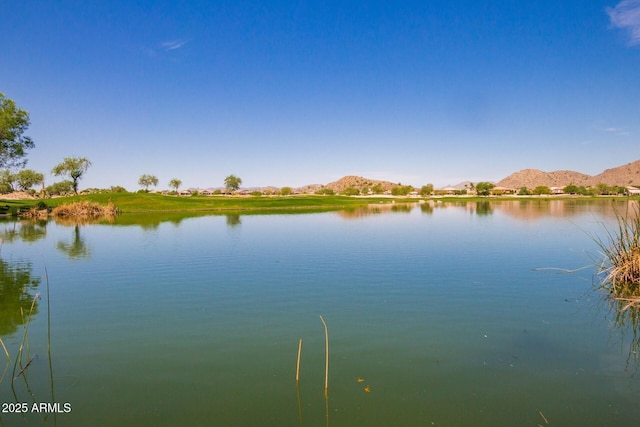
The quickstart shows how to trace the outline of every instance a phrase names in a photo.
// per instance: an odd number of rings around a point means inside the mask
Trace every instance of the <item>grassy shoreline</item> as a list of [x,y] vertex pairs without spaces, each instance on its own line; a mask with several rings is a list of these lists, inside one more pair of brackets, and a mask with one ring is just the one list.
[[275,196],[196,196],[182,197],[143,193],[110,193],[108,194],[95,194],[47,199],[28,199],[8,200],[0,198],[0,206],[4,207],[5,211],[12,214],[44,204],[48,208],[54,208],[63,204],[86,201],[102,204],[113,203],[121,213],[134,213],[138,214],[167,212],[239,212],[262,211],[268,212],[287,211],[330,211],[376,204],[416,203],[421,200],[437,202],[452,202],[507,201],[511,200],[524,201],[579,200],[587,201],[609,199],[618,200],[629,199],[640,200],[639,196],[597,196],[593,197],[579,196],[501,196],[493,197],[459,196],[417,198],[397,197],[362,197],[315,195]]

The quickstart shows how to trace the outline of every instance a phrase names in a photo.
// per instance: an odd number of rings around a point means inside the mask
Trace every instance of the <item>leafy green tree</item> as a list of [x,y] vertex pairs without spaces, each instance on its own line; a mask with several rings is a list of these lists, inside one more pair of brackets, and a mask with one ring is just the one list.
[[0,167],[5,167],[9,168],[18,167],[23,167],[26,163],[26,151],[34,147],[34,144],[31,138],[23,135],[30,123],[28,112],[17,107],[14,101],[5,97],[4,93],[0,93]]
[[404,186],[400,185],[402,186],[393,187],[391,191],[392,195],[397,196],[404,196],[408,195],[412,190],[413,192],[413,187],[409,185]]
[[531,191],[526,187],[524,186],[520,188],[518,192],[518,195],[531,195]]
[[292,188],[290,187],[282,187],[280,190],[280,194],[284,196],[287,196],[292,194]]
[[346,187],[342,192],[342,194],[349,196],[353,196],[358,195],[360,194],[360,190],[358,188],[352,187]]
[[478,182],[475,186],[476,191],[478,196],[487,196],[491,194],[491,190],[496,186],[492,183],[488,182]]
[[371,190],[374,194],[378,195],[379,194],[383,194],[385,190],[384,189],[380,183],[377,183],[377,184],[373,186]]
[[67,175],[71,178],[73,185],[73,190],[76,195],[78,194],[78,182],[86,172],[91,165],[90,161],[84,157],[80,158],[76,157],[67,157],[52,169],[52,173],[56,176]]
[[578,186],[571,184],[569,185],[568,185],[563,188],[563,192],[566,194],[579,194],[580,189],[579,188]]
[[224,179],[224,183],[227,190],[231,192],[237,191],[242,183],[242,179],[232,174],[231,174]]
[[115,186],[111,186],[107,191],[107,192],[114,193],[127,193],[127,191],[124,187],[117,185]]
[[25,191],[31,188],[36,185],[42,184],[44,181],[44,175],[35,171],[28,169],[18,171],[15,175],[18,189]]
[[315,194],[320,195],[333,195],[335,194],[334,190],[333,190],[329,188],[321,188],[315,192]]
[[176,178],[174,178],[169,181],[169,186],[175,190],[177,192],[179,188],[182,184],[182,181]]
[[426,184],[428,185],[423,185],[420,190],[420,194],[423,198],[432,194],[434,190],[434,188],[433,184]]
[[144,187],[145,191],[148,191],[148,187],[151,186],[157,186],[158,184],[158,179],[155,175],[144,174],[139,177],[138,184],[143,187]]
[[45,189],[46,193],[50,195],[65,195],[71,193],[73,190],[73,182],[69,180],[65,180],[52,184]]
[[535,195],[548,195],[552,194],[552,193],[551,189],[547,186],[538,186],[534,188],[532,192]]
[[5,193],[10,193],[15,191],[16,175],[6,168],[5,170],[0,171],[0,193],[7,194]]

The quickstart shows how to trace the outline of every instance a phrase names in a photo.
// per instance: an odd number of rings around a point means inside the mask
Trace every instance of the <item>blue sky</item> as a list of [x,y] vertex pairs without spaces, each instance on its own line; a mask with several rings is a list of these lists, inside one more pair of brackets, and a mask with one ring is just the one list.
[[349,174],[419,186],[430,182],[439,187],[464,181],[498,180],[519,169],[576,170],[590,175],[640,158],[640,0],[431,1],[118,1],[105,2],[7,0],[3,2],[3,28],[0,32],[0,91],[30,113],[31,125],[27,133],[35,142],[27,167],[47,173],[47,184],[59,180],[48,173],[64,156],[87,156],[93,163],[80,188],[119,185],[135,191],[140,174],[156,174],[163,189],[171,178],[181,178],[184,187],[218,187],[231,172],[243,178],[243,186],[295,186],[329,182]]

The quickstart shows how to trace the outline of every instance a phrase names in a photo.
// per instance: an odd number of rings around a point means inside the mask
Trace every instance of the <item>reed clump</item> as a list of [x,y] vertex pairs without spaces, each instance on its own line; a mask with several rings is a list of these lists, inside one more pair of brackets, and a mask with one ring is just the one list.
[[634,297],[640,298],[640,208],[637,203],[632,203],[625,213],[616,212],[617,226],[615,230],[607,230],[607,240],[595,239],[605,256],[600,267],[600,273],[604,275],[603,283],[615,296]]
[[111,201],[105,205],[93,202],[85,201],[79,201],[72,203],[59,205],[51,210],[51,215],[55,217],[78,217],[82,218],[101,217],[115,216],[119,211]]

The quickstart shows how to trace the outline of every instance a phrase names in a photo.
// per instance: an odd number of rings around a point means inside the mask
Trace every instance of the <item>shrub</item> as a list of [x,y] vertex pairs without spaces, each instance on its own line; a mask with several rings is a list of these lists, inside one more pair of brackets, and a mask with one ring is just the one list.
[[89,217],[112,216],[117,214],[117,209],[111,201],[106,205],[100,205],[102,204],[86,201],[80,201],[75,203],[63,204],[56,207],[51,212],[53,216],[62,217],[66,217],[70,216],[77,217]]
[[548,195],[552,194],[552,193],[550,188],[546,186],[538,186],[534,188],[533,193],[535,195]]
[[323,188],[316,191],[315,194],[320,195],[334,195],[335,193],[332,189],[328,188]]
[[282,187],[280,190],[280,194],[284,196],[291,195],[292,193],[293,192],[291,187]]
[[614,293],[623,292],[627,293],[630,289],[636,298],[640,296],[640,209],[636,203],[633,208],[629,210],[623,215],[616,211],[617,223],[617,229],[613,232],[606,229],[607,241],[595,239],[601,249],[604,256],[599,272],[605,275],[603,282]]
[[375,194],[383,194],[385,190],[384,189],[381,184],[378,183],[371,188],[371,191]]
[[413,192],[413,187],[409,185],[405,185],[407,186],[400,186],[392,188],[391,193],[395,196],[407,196],[412,190]]

